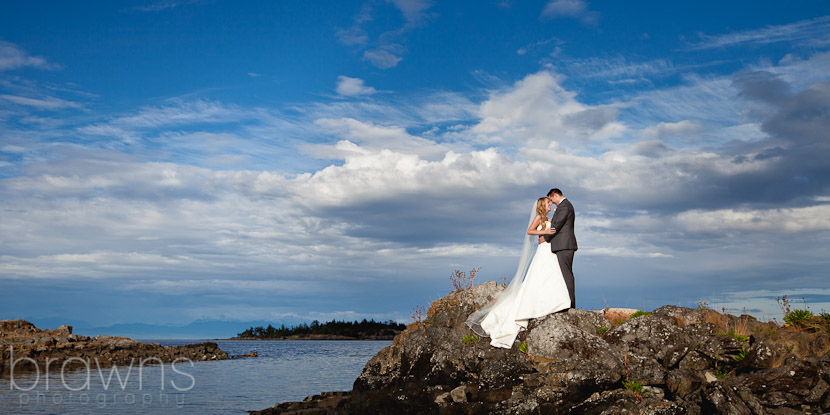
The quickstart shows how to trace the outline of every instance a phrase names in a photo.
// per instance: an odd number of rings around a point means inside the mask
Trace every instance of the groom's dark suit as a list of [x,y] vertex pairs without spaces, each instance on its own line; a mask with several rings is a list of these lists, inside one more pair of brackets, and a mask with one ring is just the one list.
[[552,226],[556,231],[555,235],[545,235],[545,240],[551,243],[551,251],[556,254],[568,289],[571,301],[571,307],[575,309],[574,277],[572,269],[574,253],[578,248],[576,239],[574,233],[574,227],[575,215],[573,206],[567,199],[563,199],[559,204],[556,209],[552,219]]

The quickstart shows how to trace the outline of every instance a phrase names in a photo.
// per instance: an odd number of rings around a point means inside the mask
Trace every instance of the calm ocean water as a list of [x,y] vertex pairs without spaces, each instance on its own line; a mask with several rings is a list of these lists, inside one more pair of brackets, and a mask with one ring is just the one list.
[[[250,410],[264,409],[280,402],[300,400],[304,397],[326,391],[350,391],[354,381],[370,358],[392,341],[253,341],[231,340],[215,342],[231,355],[241,355],[256,349],[259,357],[218,361],[196,362],[191,366],[185,362],[174,365],[146,365],[140,372],[138,367],[102,368],[100,373],[93,363],[91,370],[68,371],[61,380],[60,371],[46,375],[26,374],[0,378],[0,414],[142,414],[146,413],[203,414],[245,413]],[[173,346],[201,342],[201,340],[143,340]]]

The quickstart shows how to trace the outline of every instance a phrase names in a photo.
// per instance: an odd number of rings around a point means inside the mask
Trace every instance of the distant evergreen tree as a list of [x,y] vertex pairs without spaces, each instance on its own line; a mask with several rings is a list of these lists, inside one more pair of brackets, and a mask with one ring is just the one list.
[[390,336],[405,329],[406,325],[389,320],[384,322],[377,322],[373,319],[369,320],[363,319],[360,323],[356,320],[352,322],[332,320],[321,324],[317,319],[310,323],[304,323],[291,327],[287,327],[282,323],[278,329],[269,324],[266,328],[260,327],[252,327],[238,334],[238,337],[253,337],[262,339],[275,338],[282,338],[294,335],[333,335],[357,338],[380,336]]

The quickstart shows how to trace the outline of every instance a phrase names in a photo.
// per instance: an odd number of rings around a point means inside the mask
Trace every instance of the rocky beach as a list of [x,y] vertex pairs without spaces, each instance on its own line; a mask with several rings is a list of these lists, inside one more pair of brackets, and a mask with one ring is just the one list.
[[464,291],[455,292],[432,303],[424,320],[413,323],[367,363],[351,390],[309,396],[301,402],[284,402],[254,414],[620,414],[821,414],[830,410],[830,335],[827,328],[783,327],[744,315],[736,317],[701,306],[697,308],[663,306],[650,313],[622,309],[570,310],[533,320],[526,331],[522,332],[511,350],[490,347],[488,338],[477,338],[464,323],[468,315],[504,289],[492,281]]
[[57,329],[43,330],[24,320],[1,320],[0,328],[0,374],[9,374],[12,369],[17,373],[28,371],[53,370],[55,371],[89,365],[93,368],[117,365],[131,365],[169,363],[181,359],[193,361],[221,360],[229,358],[228,354],[219,348],[216,343],[210,342],[173,347],[160,345],[156,343],[143,343],[128,338],[100,335],[94,337],[72,334],[72,326],[61,326]]

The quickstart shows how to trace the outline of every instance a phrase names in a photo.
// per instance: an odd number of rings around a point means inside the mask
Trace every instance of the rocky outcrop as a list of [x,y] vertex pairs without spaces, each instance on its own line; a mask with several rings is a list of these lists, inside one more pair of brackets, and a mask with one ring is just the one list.
[[749,316],[736,317],[708,310],[668,306],[631,318],[633,310],[618,309],[594,311],[570,310],[533,320],[509,350],[489,347],[489,338],[476,339],[464,323],[468,315],[502,290],[496,283],[486,283],[466,291],[454,293],[431,304],[426,320],[413,323],[367,363],[350,392],[335,392],[312,396],[301,402],[287,402],[254,414],[583,414],[756,414],[825,413],[830,407],[830,334],[802,332],[758,321]]
[[102,367],[116,365],[167,363],[180,359],[189,359],[193,361],[218,360],[227,359],[228,355],[212,342],[174,347],[162,346],[157,343],[144,343],[135,341],[128,338],[99,335],[94,337],[72,334],[72,326],[61,326],[57,329],[43,330],[24,320],[1,320],[0,326],[0,374],[9,373],[13,364],[15,373],[37,369],[59,370],[87,365]]

